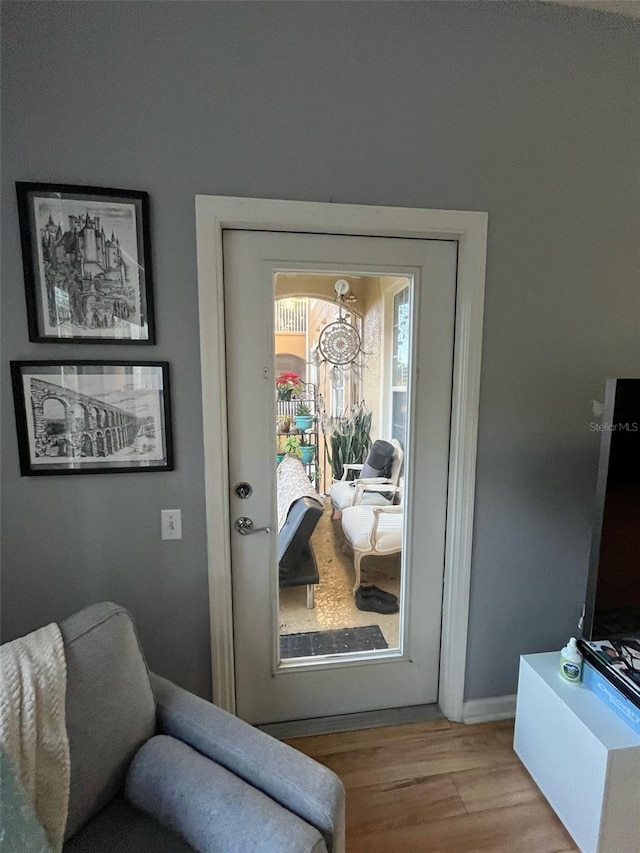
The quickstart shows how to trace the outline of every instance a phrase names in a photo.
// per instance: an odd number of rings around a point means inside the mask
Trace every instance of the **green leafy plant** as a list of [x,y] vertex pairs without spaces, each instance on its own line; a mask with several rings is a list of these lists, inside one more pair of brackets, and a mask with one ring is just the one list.
[[[327,457],[332,470],[334,479],[341,479],[345,464],[358,464],[363,462],[371,446],[370,434],[372,414],[363,401],[351,407],[347,414],[336,418],[327,419],[322,425],[327,445]],[[350,478],[356,475],[350,472]]]
[[296,415],[301,416],[311,416],[311,409],[309,405],[301,402],[297,405],[296,410]]
[[297,437],[293,435],[289,435],[284,443],[284,452],[294,455],[301,459],[302,454],[300,449],[300,445]]
[[321,468],[317,468],[308,474],[309,479],[313,485],[317,487],[320,482],[323,473]]

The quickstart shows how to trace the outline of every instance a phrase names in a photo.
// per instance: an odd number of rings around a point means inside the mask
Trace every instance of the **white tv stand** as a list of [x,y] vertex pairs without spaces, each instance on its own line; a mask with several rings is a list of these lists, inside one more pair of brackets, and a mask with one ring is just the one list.
[[559,652],[521,656],[517,703],[514,749],[540,789],[583,853],[640,853],[640,736],[615,715],[599,698],[584,686],[566,683],[559,674]]

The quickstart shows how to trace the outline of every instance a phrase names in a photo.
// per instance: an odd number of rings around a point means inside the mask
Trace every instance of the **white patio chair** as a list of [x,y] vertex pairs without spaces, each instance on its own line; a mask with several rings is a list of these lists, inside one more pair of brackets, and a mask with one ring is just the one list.
[[[329,492],[332,506],[332,518],[334,518],[336,510],[342,511],[346,508],[354,505],[356,492],[358,484],[389,484],[393,487],[397,486],[402,468],[404,454],[401,444],[393,438],[389,443],[393,446],[391,469],[389,476],[378,476],[379,471],[372,467],[369,461],[371,453],[365,463],[344,465],[342,478],[331,484]],[[361,503],[367,505],[390,505],[393,501],[393,488],[384,490],[367,490],[361,497]],[[353,481],[346,481],[349,471],[357,471],[364,475]]]
[[391,487],[387,484],[359,483],[356,492],[356,503],[342,510],[342,528],[346,543],[351,547],[353,554],[355,577],[354,594],[360,585],[361,579],[361,561],[364,556],[385,555],[402,552],[404,507],[400,505],[373,506],[360,501],[367,494],[374,494],[377,489],[384,488],[397,492],[401,491],[398,486]]

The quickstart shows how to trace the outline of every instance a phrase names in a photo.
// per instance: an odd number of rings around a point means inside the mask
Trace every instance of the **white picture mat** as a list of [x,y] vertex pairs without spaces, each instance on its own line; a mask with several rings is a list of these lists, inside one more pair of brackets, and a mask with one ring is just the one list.
[[[34,238],[37,254],[37,274],[39,285],[36,297],[44,334],[48,336],[65,337],[103,337],[109,340],[119,336],[125,339],[148,339],[148,328],[142,317],[141,306],[144,296],[141,292],[141,270],[145,271],[138,254],[138,229],[136,203],[64,198],[34,194],[31,198],[34,222]],[[92,220],[97,216],[108,240],[112,234],[119,241],[121,252],[127,268],[127,284],[134,288],[137,293],[134,315],[129,321],[121,319],[117,328],[85,328],[75,323],[55,324],[50,322],[42,241],[41,236],[51,217],[56,225],[60,224],[63,234],[69,230],[69,216],[84,217],[88,214]]]
[[144,442],[148,447],[142,458],[136,458],[135,448],[127,447],[107,456],[84,456],[73,461],[80,461],[84,464],[95,462],[100,464],[124,462],[134,462],[144,465],[144,461],[159,462],[166,458],[165,436],[162,406],[163,384],[162,367],[140,366],[109,366],[94,368],[95,372],[87,373],[89,367],[61,366],[54,372],[26,372],[22,374],[30,461],[32,466],[53,465],[69,467],[70,457],[35,456],[35,428],[31,389],[32,380],[40,380],[49,384],[59,386],[62,392],[67,389],[93,399],[97,405],[102,403],[139,418],[153,418],[155,429],[155,440]]

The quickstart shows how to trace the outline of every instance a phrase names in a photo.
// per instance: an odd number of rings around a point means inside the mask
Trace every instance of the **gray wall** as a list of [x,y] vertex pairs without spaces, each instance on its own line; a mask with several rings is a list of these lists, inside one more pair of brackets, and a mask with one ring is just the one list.
[[[133,610],[152,667],[203,694],[210,689],[194,218],[194,195],[202,193],[489,211],[490,221],[467,699],[514,692],[518,653],[559,648],[573,630],[583,600],[598,439],[590,429],[590,400],[601,398],[606,375],[639,375],[640,273],[638,25],[613,16],[534,3],[199,3],[3,3],[3,406],[3,630],[7,639],[98,599],[111,598]],[[172,362],[177,466],[173,474],[19,478],[8,358],[131,357],[129,348],[36,345],[28,342],[13,181],[19,179],[147,189],[151,196],[158,344],[140,355]],[[184,541],[164,543],[159,540],[159,508],[183,507]]]

